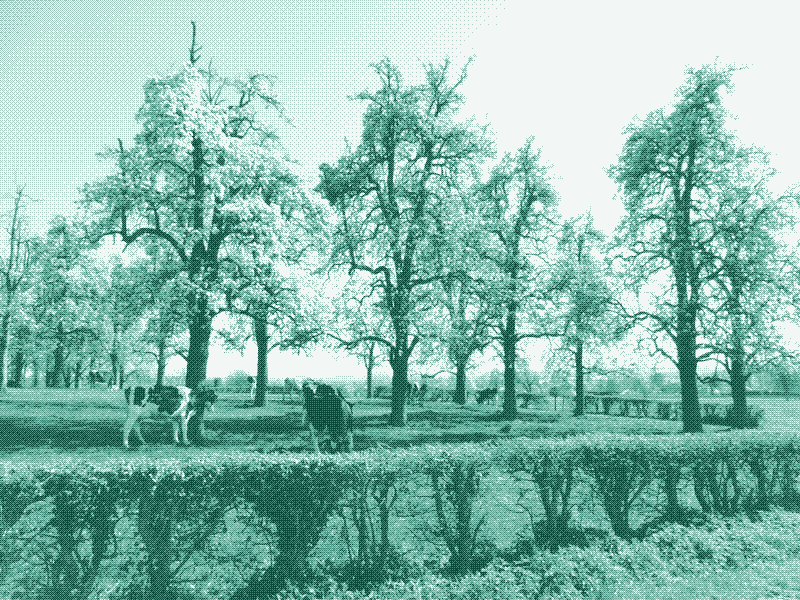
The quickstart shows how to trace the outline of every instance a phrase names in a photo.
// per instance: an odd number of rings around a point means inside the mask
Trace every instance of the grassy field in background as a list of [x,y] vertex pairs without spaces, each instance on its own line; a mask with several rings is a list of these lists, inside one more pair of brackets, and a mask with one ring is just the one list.
[[[528,436],[534,437],[571,435],[591,431],[616,431],[630,433],[675,433],[682,427],[679,422],[592,414],[576,419],[564,411],[554,413],[550,404],[520,410],[519,419],[510,423],[495,418],[499,407],[468,404],[462,407],[449,403],[428,403],[424,406],[408,406],[408,428],[388,428],[389,400],[355,398],[354,444],[357,450],[381,445],[391,447],[441,442],[449,443],[476,442],[505,437]],[[122,451],[122,426],[126,417],[126,403],[122,392],[105,389],[52,390],[48,389],[13,389],[0,398],[0,453],[7,456],[16,452],[28,454],[35,449],[71,450],[84,452],[99,449],[105,452]],[[206,413],[207,446],[266,451],[307,451],[311,449],[307,429],[303,426],[299,397],[270,395],[264,408],[248,408],[249,394],[222,394],[213,413]],[[150,451],[172,445],[170,424],[146,420],[141,426]]]

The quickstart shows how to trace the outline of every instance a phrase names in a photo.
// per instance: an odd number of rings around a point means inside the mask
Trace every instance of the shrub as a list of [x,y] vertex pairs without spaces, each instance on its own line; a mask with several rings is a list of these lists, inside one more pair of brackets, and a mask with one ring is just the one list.
[[251,383],[248,379],[249,375],[243,371],[239,370],[233,372],[225,378],[225,390],[229,393],[249,393],[252,387]]

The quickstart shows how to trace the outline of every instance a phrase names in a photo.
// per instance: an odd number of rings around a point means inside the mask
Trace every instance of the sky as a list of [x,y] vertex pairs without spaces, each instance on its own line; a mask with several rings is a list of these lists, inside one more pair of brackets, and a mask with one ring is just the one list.
[[[16,183],[35,201],[29,216],[43,228],[54,214],[71,214],[81,186],[111,172],[114,166],[97,160],[96,154],[121,139],[127,148],[138,130],[135,115],[143,100],[142,86],[151,77],[165,75],[188,60],[192,20],[196,21],[202,62],[231,77],[263,72],[276,78],[275,91],[291,123],[279,131],[288,154],[299,162],[299,172],[309,190],[317,184],[319,163],[335,161],[344,150],[346,138],[357,143],[364,104],[347,98],[378,85],[370,65],[388,56],[411,84],[422,81],[423,65],[449,58],[458,69],[473,55],[463,90],[467,100],[461,115],[491,125],[499,157],[520,147],[529,136],[535,136],[561,198],[561,213],[570,218],[590,209],[597,225],[610,234],[624,211],[605,170],[622,150],[624,128],[636,118],[669,104],[684,79],[684,69],[715,62],[747,67],[734,75],[735,90],[725,96],[725,106],[737,119],[728,123],[744,143],[759,145],[771,153],[776,194],[800,181],[800,117],[798,111],[796,9],[791,2],[635,2],[447,1],[237,1],[115,0],[0,1],[0,212],[6,211]],[[311,358],[270,354],[270,377],[299,376],[313,368],[322,377],[359,370],[356,360],[317,353]],[[255,355],[252,347],[242,356],[213,349],[208,376],[221,376],[233,369],[255,371]]]

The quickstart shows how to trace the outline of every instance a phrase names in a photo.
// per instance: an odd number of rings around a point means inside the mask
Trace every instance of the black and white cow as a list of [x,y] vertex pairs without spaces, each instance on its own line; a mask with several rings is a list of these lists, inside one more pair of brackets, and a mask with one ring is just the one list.
[[125,448],[129,447],[129,437],[131,430],[135,431],[140,441],[144,445],[145,441],[141,433],[139,422],[141,416],[145,414],[150,416],[165,415],[172,424],[175,443],[179,444],[179,428],[182,433],[183,442],[188,445],[187,429],[189,420],[195,415],[199,415],[201,433],[203,428],[202,421],[206,406],[213,411],[213,403],[216,399],[216,395],[212,390],[205,388],[198,389],[196,393],[184,386],[170,386],[154,387],[147,390],[141,386],[126,388],[125,395],[128,406],[128,416],[123,431],[123,443]]
[[331,450],[342,451],[342,445],[349,452],[353,450],[353,404],[347,401],[340,390],[336,390],[331,386],[323,383],[317,384],[309,379],[303,383],[301,393],[304,401],[305,419],[308,423],[315,452],[320,453],[318,435],[328,431],[329,441]]

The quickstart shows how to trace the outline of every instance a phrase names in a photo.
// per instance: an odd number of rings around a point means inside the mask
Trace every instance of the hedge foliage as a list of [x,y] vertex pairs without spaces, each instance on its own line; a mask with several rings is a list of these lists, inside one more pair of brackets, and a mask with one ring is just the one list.
[[[544,518],[540,529],[552,551],[564,546],[574,510],[576,481],[586,481],[615,534],[623,540],[643,539],[666,522],[678,523],[690,512],[677,491],[690,486],[702,511],[727,518],[743,513],[754,515],[773,506],[797,509],[800,436],[747,431],[734,433],[667,436],[586,435],[564,439],[514,439],[486,445],[432,445],[409,449],[373,450],[343,455],[265,454],[207,450],[193,459],[156,460],[143,456],[114,458],[98,464],[67,458],[45,463],[0,463],[0,521],[4,530],[1,565],[3,593],[12,597],[88,597],[99,592],[112,565],[128,574],[117,597],[169,598],[178,593],[178,574],[198,556],[213,556],[215,537],[236,521],[270,546],[270,560],[254,571],[241,597],[260,597],[309,578],[311,554],[334,515],[340,519],[347,547],[350,583],[362,589],[389,577],[399,549],[392,547],[390,530],[399,506],[411,499],[428,501],[427,530],[449,552],[449,572],[462,578],[475,568],[485,514],[478,510],[489,477],[504,473],[527,485],[520,497],[529,492],[540,502]],[[633,527],[630,513],[646,490],[657,490],[656,518]],[[125,526],[135,529],[135,547],[120,549],[119,530]],[[497,572],[498,586],[506,575]]]

